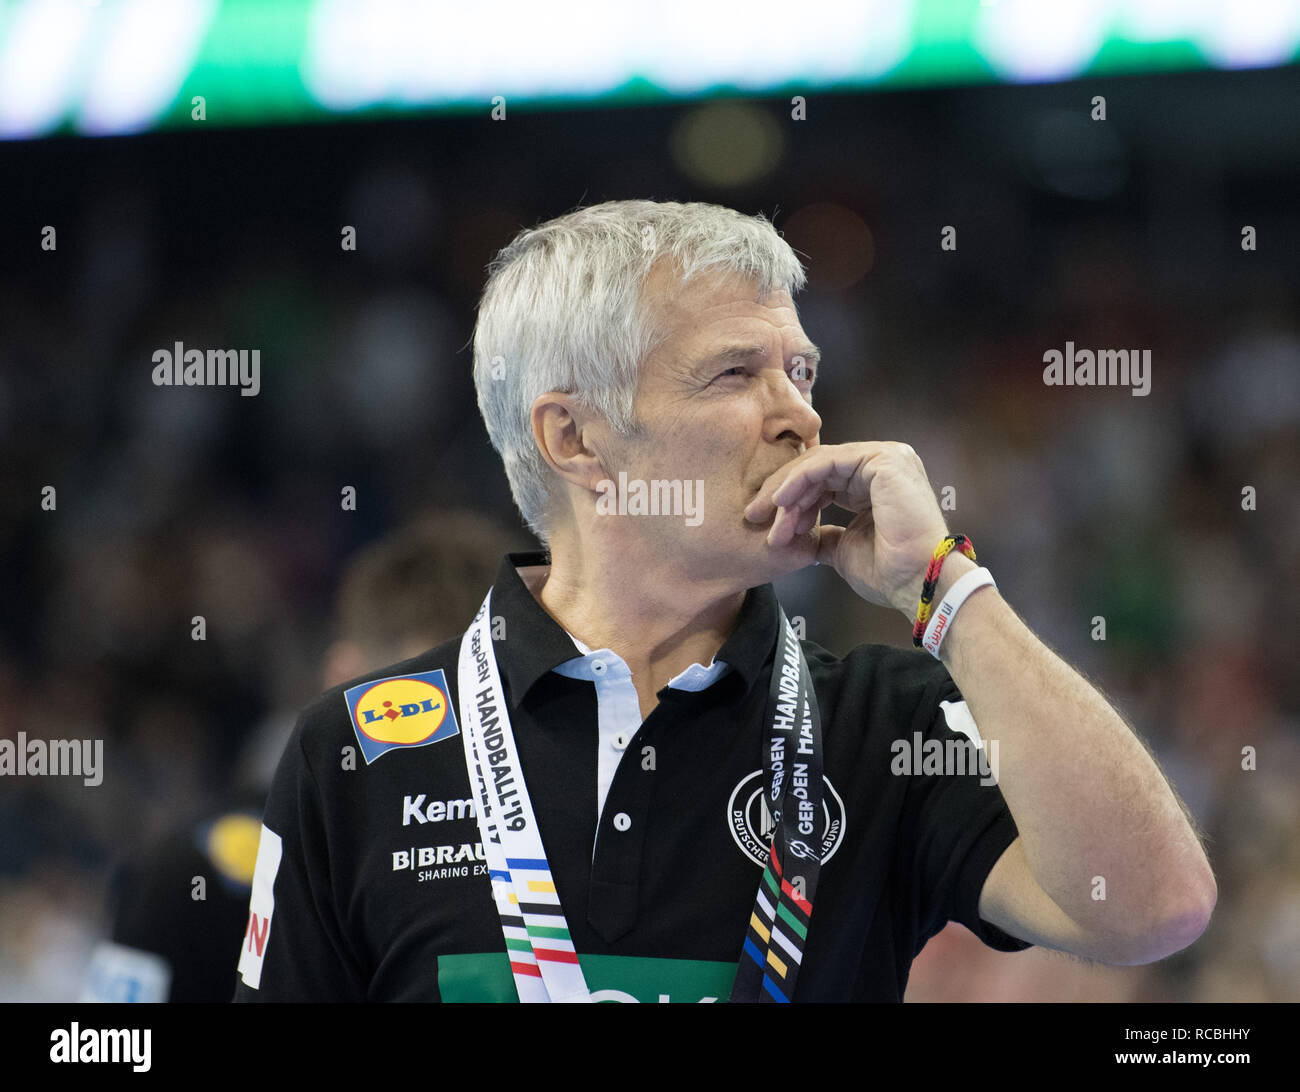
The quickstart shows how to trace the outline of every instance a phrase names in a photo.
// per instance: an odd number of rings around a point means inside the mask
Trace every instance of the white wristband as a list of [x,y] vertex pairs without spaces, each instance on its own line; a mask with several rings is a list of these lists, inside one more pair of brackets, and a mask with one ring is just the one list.
[[966,573],[954,583],[933,613],[922,640],[922,647],[938,659],[938,651],[954,615],[971,593],[987,585],[997,586],[989,570],[981,567]]

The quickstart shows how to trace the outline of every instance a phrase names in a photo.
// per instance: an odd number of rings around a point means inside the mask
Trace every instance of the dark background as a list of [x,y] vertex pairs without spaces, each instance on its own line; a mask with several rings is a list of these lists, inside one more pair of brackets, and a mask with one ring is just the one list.
[[[616,198],[709,201],[770,217],[808,264],[812,284],[797,300],[804,327],[826,355],[817,388],[824,440],[905,439],[922,455],[935,488],[956,487],[950,527],[968,533],[1008,599],[1042,638],[1101,686],[1149,743],[1206,834],[1220,894],[1211,929],[1188,950],[1149,968],[1097,968],[1037,949],[1014,957],[985,951],[958,925],[935,938],[916,964],[908,999],[1300,1000],[1300,626],[1300,513],[1295,482],[1300,462],[1300,74],[1289,69],[1098,79],[1068,83],[809,97],[807,121],[793,121],[785,99],[565,111],[511,109],[509,115],[242,129],[210,127],[124,138],[61,138],[0,144],[0,734],[105,740],[104,783],[92,789],[69,777],[0,781],[0,1001],[75,998],[93,942],[104,933],[105,877],[123,853],[222,800],[259,728],[317,694],[338,574],[353,553],[423,511],[466,506],[518,522],[474,403],[469,342],[486,263],[519,230],[578,206]],[[908,642],[902,619],[848,597],[832,572],[807,570],[781,583],[788,613],[805,617],[808,637],[839,653],[863,641]],[[1152,349],[1152,393],[1044,386],[1042,354],[1071,340],[1080,347]],[[152,386],[153,351],[186,346],[261,349],[261,392]],[[939,249],[943,225],[957,227],[957,251]],[[1106,96],[1107,121],[1090,120],[1092,96]],[[190,640],[192,616],[206,617],[207,641]],[[57,228],[57,251],[40,250],[43,226]],[[43,486],[57,487],[57,511],[40,509]],[[357,228],[356,252],[339,247],[344,224]],[[345,485],[358,490],[357,511],[339,507]],[[1242,251],[1242,226],[1257,229],[1257,250]],[[1257,489],[1257,511],[1242,510],[1243,486]]]

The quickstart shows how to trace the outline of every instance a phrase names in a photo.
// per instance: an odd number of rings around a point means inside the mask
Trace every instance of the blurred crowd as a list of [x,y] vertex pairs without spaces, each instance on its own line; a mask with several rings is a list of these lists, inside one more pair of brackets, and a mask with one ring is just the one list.
[[[771,216],[810,266],[811,287],[797,299],[804,327],[825,354],[817,389],[825,442],[899,438],[917,448],[938,491],[951,486],[950,527],[968,533],[1005,595],[1037,633],[1104,690],[1148,744],[1204,834],[1220,888],[1210,930],[1188,950],[1152,966],[1108,969],[1045,951],[994,954],[955,924],[933,939],[915,963],[908,1000],[1300,1000],[1300,504],[1300,280],[1294,198],[1300,159],[1253,173],[1249,158],[1149,155],[1139,132],[1120,136],[1126,170],[1102,196],[1083,197],[984,139],[970,120],[1011,128],[1036,107],[1006,88],[838,99],[772,154],[769,174],[727,189],[663,153],[691,107],[520,116],[500,128],[467,119],[31,143],[2,149],[6,204],[0,284],[0,558],[0,735],[104,739],[104,781],[9,776],[0,781],[0,1001],[76,999],[96,943],[110,932],[111,881],[121,863],[183,823],[217,810],[266,758],[268,731],[325,687],[331,647],[340,635],[339,580],[353,557],[418,516],[468,509],[506,526],[506,546],[526,541],[474,405],[468,345],[486,262],[520,228],[582,204],[622,197],[712,201]],[[834,575],[819,568],[781,582],[787,612],[805,617],[808,637],[838,653],[864,641],[909,642],[900,618],[843,595]],[[200,347],[261,348],[262,392],[152,386],[151,353],[179,341]],[[1151,392],[1044,385],[1042,354],[1065,345],[1152,350]],[[1241,249],[1240,225],[1258,226],[1258,251]],[[57,250],[38,248],[44,224],[58,228]],[[957,226],[957,250],[940,249],[940,228]],[[340,247],[343,226],[357,227],[356,251]],[[1214,73],[1188,86],[1212,98]]]

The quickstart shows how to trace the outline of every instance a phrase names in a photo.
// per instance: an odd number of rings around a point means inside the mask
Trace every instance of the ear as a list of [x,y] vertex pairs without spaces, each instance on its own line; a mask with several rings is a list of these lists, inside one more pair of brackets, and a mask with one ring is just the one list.
[[598,483],[608,478],[599,456],[590,444],[594,423],[570,395],[560,392],[548,392],[536,398],[531,411],[531,425],[540,454],[555,473],[571,484],[593,493],[598,492]]

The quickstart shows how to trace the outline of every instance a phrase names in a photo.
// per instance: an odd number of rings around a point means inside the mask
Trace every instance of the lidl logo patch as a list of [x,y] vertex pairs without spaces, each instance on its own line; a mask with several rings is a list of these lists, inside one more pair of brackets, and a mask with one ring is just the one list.
[[344,693],[354,730],[367,764],[394,748],[423,746],[457,736],[459,732],[444,673],[439,670],[363,683],[349,689]]

